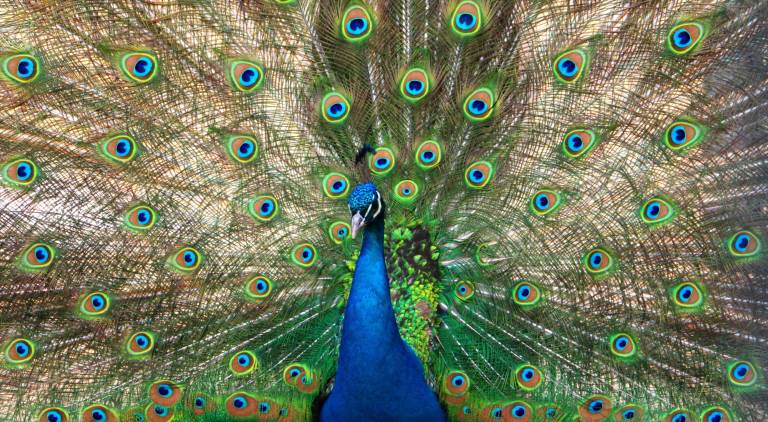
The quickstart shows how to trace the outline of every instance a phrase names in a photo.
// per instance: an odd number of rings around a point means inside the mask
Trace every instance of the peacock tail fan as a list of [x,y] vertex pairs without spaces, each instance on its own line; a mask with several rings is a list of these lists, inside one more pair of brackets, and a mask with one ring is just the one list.
[[[392,300],[401,335],[424,364],[426,376],[451,420],[634,421],[761,421],[768,418],[768,306],[765,244],[768,240],[768,120],[768,3],[747,1],[596,2],[472,0],[103,1],[0,2],[0,321],[0,418],[16,421],[219,420],[309,420],[333,386],[342,321],[360,241],[352,239],[346,198],[358,181],[373,180],[387,204],[385,251]],[[374,146],[359,170],[353,161],[362,144]]]

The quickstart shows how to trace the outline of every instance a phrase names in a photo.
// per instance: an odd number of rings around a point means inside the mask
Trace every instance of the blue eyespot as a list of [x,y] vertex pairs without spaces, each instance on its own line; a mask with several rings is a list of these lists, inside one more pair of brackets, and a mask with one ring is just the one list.
[[250,365],[251,359],[247,354],[244,353],[238,356],[238,364],[242,366],[246,366]]
[[161,384],[157,387],[157,391],[159,395],[165,398],[167,398],[171,396],[173,392],[172,388],[166,384]]
[[748,374],[750,369],[748,365],[743,363],[738,365],[734,368],[732,372],[734,376],[737,380],[743,380],[747,374]]
[[733,246],[735,250],[741,253],[746,252],[750,242],[750,236],[746,234],[739,234],[733,242]]
[[622,415],[623,420],[630,420],[634,419],[635,415],[635,411],[632,409],[628,410],[626,410]]
[[23,58],[18,61],[17,70],[17,75],[21,78],[25,78],[25,79],[30,77],[34,74],[35,70],[35,62],[28,58]]
[[477,99],[473,99],[475,100],[470,101],[469,108],[470,113],[477,115],[481,115],[488,110],[488,104],[484,101]]
[[348,233],[348,232],[346,228],[340,228],[337,232],[340,237],[345,237]]
[[343,192],[346,188],[346,182],[343,180],[336,180],[331,186],[331,192],[334,193],[339,193]]
[[512,414],[517,418],[521,418],[525,416],[526,414],[526,408],[521,405],[517,405],[512,408]]
[[197,256],[194,252],[190,251],[186,251],[183,256],[183,260],[185,265],[188,267],[194,266],[197,260]]
[[501,408],[497,407],[491,410],[491,414],[494,418],[498,419],[502,417],[503,411]]
[[154,64],[150,59],[142,57],[135,62],[133,71],[134,75],[141,78],[147,76],[152,71]]
[[661,211],[661,206],[658,201],[652,201],[646,205],[646,217],[650,219],[656,219],[659,215]]
[[156,415],[161,416],[167,416],[169,413],[169,409],[165,407],[161,406],[154,406],[153,410]]
[[526,286],[523,286],[517,290],[517,293],[518,299],[524,301],[529,297],[530,293],[530,288]]
[[461,13],[456,16],[455,24],[458,28],[463,31],[467,31],[472,29],[476,24],[476,17],[469,13]]
[[53,410],[46,413],[46,419],[50,422],[61,422],[62,418],[61,413],[57,410]]
[[578,71],[578,67],[576,63],[569,58],[565,57],[558,61],[557,67],[559,72],[566,78],[573,77]]
[[462,386],[466,382],[464,377],[460,375],[456,375],[458,376],[453,377],[451,381],[452,385],[456,387],[458,387]]
[[145,209],[142,209],[138,211],[137,215],[137,219],[140,224],[145,225],[150,222],[151,216],[151,215],[149,211]]
[[584,147],[584,143],[582,137],[577,133],[575,133],[570,135],[567,139],[568,149],[573,153],[580,151]]
[[470,173],[470,177],[472,181],[478,183],[482,182],[485,178],[485,174],[481,171],[477,170],[475,170]]
[[718,411],[712,411],[714,412],[710,413],[707,419],[707,422],[720,422],[723,420],[724,416],[722,412]]
[[268,285],[265,281],[261,280],[258,280],[256,284],[256,288],[258,292],[263,294],[267,290],[269,286]]
[[262,202],[259,212],[263,216],[269,216],[272,212],[274,208],[274,202],[271,200],[267,199]]
[[240,75],[239,80],[240,85],[246,88],[248,88],[252,86],[258,82],[260,77],[258,68],[253,67],[249,67],[243,71]]
[[140,346],[140,347],[144,347],[148,345],[149,344],[149,340],[147,336],[143,335],[137,335],[135,339],[136,344]]
[[375,166],[378,168],[382,169],[386,169],[389,165],[390,161],[388,158],[382,157],[378,158],[375,162]]
[[330,105],[327,109],[327,113],[331,118],[335,119],[340,117],[344,115],[346,111],[346,105],[342,102],[337,102]]
[[49,249],[43,246],[39,246],[34,249],[34,256],[38,263],[44,263],[48,261],[50,257],[50,254]]
[[99,295],[93,295],[91,298],[91,303],[93,307],[96,311],[98,311],[104,308],[105,304],[104,298]]
[[247,405],[247,401],[242,397],[238,396],[233,400],[233,404],[235,408],[241,409],[245,407]]
[[250,158],[254,151],[255,147],[253,141],[245,140],[240,145],[237,150],[237,156],[244,159]]
[[28,356],[30,352],[30,348],[23,342],[18,342],[15,347],[17,355],[21,358]]
[[259,411],[263,414],[265,414],[269,412],[271,408],[270,404],[267,402],[262,402],[260,403],[259,404]]
[[678,298],[680,302],[686,303],[690,300],[692,295],[693,295],[693,288],[690,286],[686,286],[678,290]]
[[125,139],[119,139],[115,145],[115,154],[119,157],[125,157],[130,155],[132,148],[132,144],[129,140]]
[[196,397],[194,401],[194,406],[197,408],[202,408],[205,406],[206,402],[204,398],[202,397]]
[[20,162],[17,166],[16,171],[16,175],[19,181],[27,181],[33,174],[33,168],[29,163],[25,162]]
[[94,420],[99,421],[106,420],[106,413],[100,409],[95,409],[91,412],[91,416]]
[[424,83],[418,80],[411,80],[406,83],[406,89],[409,94],[415,96],[419,95],[424,91],[425,87]]
[[532,379],[535,374],[535,373],[532,369],[528,368],[522,372],[522,376],[524,380],[528,381]]
[[590,266],[595,269],[600,268],[602,262],[604,258],[602,253],[600,252],[594,252],[590,258],[589,261]]
[[421,157],[421,161],[425,163],[429,163],[433,162],[436,158],[436,156],[433,151],[427,150],[423,152],[422,152],[420,156]]
[[352,35],[359,35],[365,32],[368,28],[368,21],[363,18],[353,18],[348,21],[346,27],[347,31]]
[[672,420],[672,422],[687,422],[687,418],[685,414],[681,413],[676,415],[675,415]]
[[593,400],[589,405],[589,412],[593,414],[594,414],[598,413],[602,411],[604,405],[602,400]]
[[673,33],[673,40],[676,47],[682,49],[687,47],[691,44],[693,40],[689,31],[684,28],[680,28]]
[[685,143],[687,138],[687,134],[684,126],[680,125],[675,125],[670,131],[669,137],[671,142],[676,145],[681,145]]

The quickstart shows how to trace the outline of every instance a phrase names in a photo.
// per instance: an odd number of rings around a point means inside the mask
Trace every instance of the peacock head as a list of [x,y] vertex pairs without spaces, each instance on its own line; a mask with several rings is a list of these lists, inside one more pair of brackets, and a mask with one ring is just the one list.
[[370,182],[366,182],[356,186],[351,193],[348,200],[348,205],[352,215],[351,228],[351,237],[354,238],[359,230],[365,226],[370,224],[385,217],[385,205],[375,184]]

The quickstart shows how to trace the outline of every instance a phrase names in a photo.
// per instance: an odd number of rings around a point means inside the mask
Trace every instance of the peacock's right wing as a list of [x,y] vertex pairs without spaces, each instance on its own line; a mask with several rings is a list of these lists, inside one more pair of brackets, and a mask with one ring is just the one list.
[[[155,418],[257,414],[303,421],[334,370],[343,289],[328,281],[347,273],[344,249],[336,244],[334,228],[343,229],[349,217],[343,198],[351,174],[323,181],[347,159],[323,143],[317,131],[323,77],[313,46],[317,4],[293,7],[274,3],[76,2],[3,7],[0,17],[6,30],[0,34],[5,75],[1,85],[0,143],[4,185],[0,188],[2,247],[0,313],[4,366],[0,371],[0,416],[22,421],[46,416],[48,410],[91,421],[98,413]],[[31,72],[35,74],[23,81],[9,77]]]

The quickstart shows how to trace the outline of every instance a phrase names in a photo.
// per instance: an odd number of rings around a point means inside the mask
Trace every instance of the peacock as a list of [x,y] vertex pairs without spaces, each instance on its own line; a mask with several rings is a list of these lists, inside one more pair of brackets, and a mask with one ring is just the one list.
[[758,0],[116,0],[0,1],[0,420],[53,422],[184,421],[372,421],[723,422],[768,420],[768,266],[768,3]]

